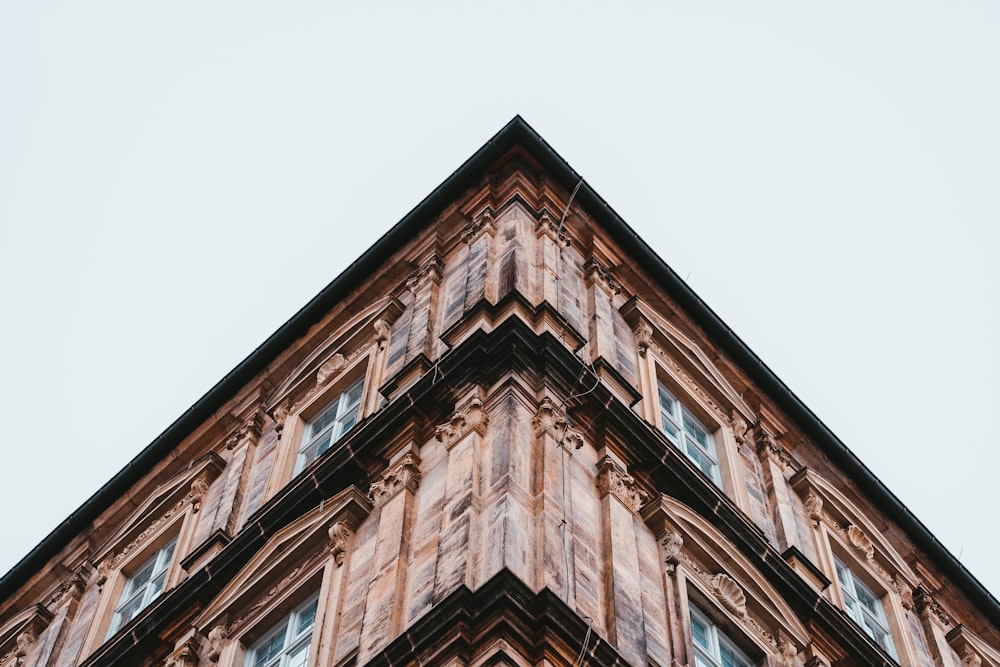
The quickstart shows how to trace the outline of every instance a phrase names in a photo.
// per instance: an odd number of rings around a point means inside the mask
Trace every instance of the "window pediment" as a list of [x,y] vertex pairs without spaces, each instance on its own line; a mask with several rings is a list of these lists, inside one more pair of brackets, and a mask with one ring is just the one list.
[[810,640],[810,635],[793,610],[773,587],[721,532],[693,510],[675,499],[662,494],[658,502],[647,503],[642,512],[643,518],[662,546],[661,552],[668,568],[681,567],[694,580],[705,595],[713,599],[734,618],[736,622],[770,652],[788,658],[803,650]]
[[17,659],[25,656],[34,642],[51,622],[53,615],[47,608],[40,604],[35,604],[14,616],[6,622],[0,630],[0,665],[18,664]]
[[846,496],[823,477],[811,469],[804,468],[791,477],[790,484],[803,500],[808,520],[823,524],[851,548],[860,561],[865,563],[885,580],[885,584],[897,590],[905,599],[909,599],[909,593],[919,584],[919,579],[902,557],[889,543],[880,530]]
[[382,345],[388,337],[389,327],[405,309],[396,297],[387,297],[363,309],[348,322],[318,344],[286,375],[284,379],[271,393],[267,403],[271,407],[281,404],[305,400],[303,395],[323,385],[342,370],[351,366],[354,360],[372,345]]
[[946,639],[951,647],[962,661],[962,666],[975,667],[1000,667],[1000,651],[990,646],[983,640],[963,625],[958,625],[948,633]]
[[199,616],[194,625],[208,635],[211,628],[228,624],[227,613],[234,610],[252,610],[263,607],[271,596],[281,593],[280,582],[290,577],[309,575],[310,564],[317,555],[321,560],[332,556],[339,566],[342,562],[351,534],[369,514],[372,507],[371,502],[357,487],[351,486],[277,532],[265,545],[218,594]]
[[192,505],[197,509],[203,500],[211,484],[221,473],[227,463],[217,455],[211,452],[197,461],[189,468],[157,487],[141,505],[135,509],[95,554],[93,561],[96,564],[111,558],[106,567],[114,568],[136,548],[142,546],[161,526],[182,513],[186,506]]

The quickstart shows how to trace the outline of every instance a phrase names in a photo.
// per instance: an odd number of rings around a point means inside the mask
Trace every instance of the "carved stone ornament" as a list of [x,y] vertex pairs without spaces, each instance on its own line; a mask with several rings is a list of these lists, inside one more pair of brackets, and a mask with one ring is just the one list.
[[207,636],[208,642],[208,650],[206,654],[206,659],[212,663],[217,663],[220,657],[223,647],[228,636],[228,628],[224,625],[217,625],[211,629]]
[[337,521],[331,525],[328,532],[330,541],[331,552],[338,567],[343,565],[345,558],[349,541],[353,533],[347,523],[342,521]]
[[16,649],[14,654],[18,660],[19,665],[23,659],[28,653],[37,638],[36,634],[30,627],[18,634],[16,638]]
[[919,586],[912,592],[913,605],[918,614],[928,619],[933,621],[943,627],[948,627],[952,625],[952,620],[950,616],[931,595],[925,588]]
[[874,547],[872,541],[868,537],[860,528],[853,524],[847,526],[847,535],[848,539],[854,548],[868,560],[871,560],[874,556]]
[[489,422],[489,416],[484,408],[482,400],[477,394],[464,406],[460,410],[456,411],[448,421],[438,426],[435,433],[437,440],[444,443],[448,450],[469,432],[474,430],[481,436],[485,435]]
[[961,657],[963,667],[981,667],[982,663],[982,660],[980,656],[967,648],[962,652]]
[[618,280],[613,276],[609,269],[603,266],[598,260],[591,258],[585,263],[584,268],[585,277],[593,284],[600,284],[609,294],[616,295],[622,293],[622,286]]
[[290,412],[289,406],[286,404],[282,404],[275,407],[272,411],[270,415],[275,424],[275,431],[280,436],[285,424],[285,422]]
[[174,651],[165,661],[164,667],[196,667],[198,662],[197,650],[198,646],[194,639],[190,639]]
[[463,240],[468,244],[475,242],[482,232],[486,231],[493,235],[496,231],[496,224],[493,211],[491,207],[487,207],[467,225],[462,234]]
[[645,357],[652,342],[653,329],[647,322],[640,320],[635,327],[634,332],[637,348],[639,355]]
[[605,456],[598,462],[597,483],[601,496],[612,494],[633,512],[638,512],[649,495],[638,486],[634,478],[618,465],[609,456]]
[[55,606],[60,606],[79,600],[86,587],[86,578],[84,573],[88,569],[84,566],[63,583],[52,596],[51,603]]
[[328,381],[339,373],[346,365],[346,359],[342,353],[336,353],[318,369],[316,380],[317,385],[325,385]]
[[263,409],[258,406],[243,422],[238,429],[227,438],[226,443],[227,448],[231,450],[248,443],[255,443],[260,436],[263,425]]
[[583,435],[578,431],[570,426],[569,422],[562,410],[557,407],[549,397],[544,397],[532,421],[533,431],[536,437],[547,434],[555,439],[561,444],[567,444],[572,445],[573,449],[580,449],[584,443]]
[[807,516],[818,525],[823,520],[823,500],[810,490],[804,501],[804,506]]
[[195,512],[199,511],[210,489],[210,484],[206,475],[204,473],[192,481],[190,494],[193,508]]
[[777,661],[785,667],[794,667],[796,658],[798,654],[798,650],[795,644],[784,639],[778,639],[778,652]]
[[679,557],[683,547],[683,538],[678,532],[668,531],[661,541],[665,562],[671,572],[679,561]]
[[443,261],[435,254],[409,276],[405,283],[405,290],[415,293],[420,286],[429,280],[434,283],[439,283],[443,275]]
[[536,226],[536,235],[543,235],[547,236],[564,247],[570,245],[569,240],[566,234],[565,230],[560,231],[559,226],[559,222],[552,217],[548,210],[543,210]]
[[730,421],[736,441],[740,444],[745,444],[747,440],[747,436],[749,427],[748,424],[741,414],[734,408],[731,412],[730,417]]
[[771,434],[761,427],[757,428],[755,436],[755,443],[758,456],[763,463],[767,462],[769,458],[775,460],[783,469],[791,465],[791,456],[777,441]]
[[719,573],[714,576],[712,580],[715,595],[726,609],[738,617],[743,618],[747,615],[745,594],[739,584],[731,577],[724,573]]
[[384,319],[378,319],[372,324],[375,331],[375,335],[374,339],[379,350],[384,349],[389,337],[391,330],[390,324]]
[[398,462],[381,475],[380,479],[371,485],[368,495],[375,506],[381,506],[404,489],[412,493],[418,488],[421,477],[419,470],[419,458],[410,451],[402,457]]
[[805,662],[805,667],[830,667],[829,663],[822,658],[817,656],[814,656]]

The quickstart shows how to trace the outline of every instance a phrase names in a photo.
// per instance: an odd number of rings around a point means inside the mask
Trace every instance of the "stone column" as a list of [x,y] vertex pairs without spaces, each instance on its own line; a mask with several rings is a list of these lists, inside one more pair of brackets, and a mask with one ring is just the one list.
[[759,458],[768,497],[773,504],[772,519],[774,521],[782,551],[791,546],[801,549],[790,491],[784,475],[784,470],[791,465],[791,456],[776,440],[773,436],[762,427],[758,427],[754,433],[756,449]]

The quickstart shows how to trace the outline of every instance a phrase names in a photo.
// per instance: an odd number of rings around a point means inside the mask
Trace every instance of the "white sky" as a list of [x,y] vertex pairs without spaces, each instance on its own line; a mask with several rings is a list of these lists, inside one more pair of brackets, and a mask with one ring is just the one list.
[[346,11],[329,2],[7,2],[0,7],[0,381],[1,571],[5,571],[517,113],[522,114],[947,546],[991,591],[1000,591],[994,493],[999,456],[992,426],[1000,399],[998,223],[1000,219],[1000,5],[994,2],[770,3],[652,3],[611,10],[578,2],[488,2],[399,8],[365,3]]

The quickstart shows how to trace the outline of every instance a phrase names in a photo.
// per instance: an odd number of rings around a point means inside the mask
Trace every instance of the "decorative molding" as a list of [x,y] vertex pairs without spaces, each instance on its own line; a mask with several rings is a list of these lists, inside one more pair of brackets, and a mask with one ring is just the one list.
[[686,370],[680,364],[664,351],[662,347],[653,342],[650,347],[656,352],[663,363],[676,373],[678,377],[682,380],[685,387],[689,392],[697,395],[715,414],[720,423],[724,424],[729,422],[729,416],[719,405],[711,395],[702,388]]
[[169,656],[164,663],[164,667],[197,667],[198,661],[198,643],[193,637],[186,641]]
[[448,421],[437,426],[435,433],[437,440],[444,443],[448,450],[470,431],[476,431],[480,436],[484,436],[487,430],[489,422],[489,416],[483,405],[482,398],[477,394],[466,404],[455,412]]
[[560,230],[558,222],[551,216],[548,210],[543,210],[537,223],[535,230],[537,236],[547,236],[562,247],[568,247],[570,242],[565,230]]
[[373,326],[375,332],[374,339],[375,343],[379,350],[385,349],[391,330],[391,326],[387,320],[383,318],[379,318],[374,321]]
[[791,455],[786,451],[768,431],[759,425],[754,432],[754,437],[757,454],[762,463],[766,463],[770,459],[777,463],[783,469],[788,468],[792,463]]
[[731,577],[724,573],[717,573],[712,579],[713,592],[726,609],[741,619],[747,616],[746,601],[746,596],[741,586]]
[[982,663],[982,658],[967,647],[960,655],[963,667],[981,667]]
[[484,231],[492,235],[496,234],[496,223],[492,207],[487,206],[484,210],[469,223],[462,231],[462,238],[464,242],[470,245],[475,242]]
[[643,320],[639,320],[633,330],[636,342],[638,354],[643,357],[645,357],[652,343],[653,330],[650,324]]
[[602,497],[611,494],[618,498],[627,508],[637,513],[649,496],[649,494],[639,487],[634,478],[630,475],[609,456],[605,456],[597,462],[597,486]]
[[673,572],[676,566],[680,561],[680,557],[684,542],[683,538],[679,533],[671,531],[667,531],[661,541],[663,548],[663,554],[668,573]]
[[737,409],[734,408],[731,410],[729,422],[732,428],[735,439],[740,444],[746,444],[748,437],[749,425]]
[[797,656],[799,652],[797,648],[793,643],[779,637],[777,646],[778,652],[775,660],[783,667],[794,667]]
[[208,645],[208,650],[206,654],[206,659],[211,663],[217,663],[220,657],[223,648],[228,636],[228,628],[224,625],[216,625],[211,629],[207,635]]
[[90,569],[84,564],[79,568],[65,581],[60,586],[49,599],[49,606],[54,608],[62,606],[79,600],[86,588],[86,580],[89,575]]
[[533,434],[538,437],[546,434],[559,441],[560,445],[565,443],[572,445],[574,449],[579,449],[583,446],[585,441],[582,433],[571,426],[565,414],[549,397],[543,398],[535,415],[532,419]]
[[235,431],[226,440],[226,447],[231,450],[248,443],[252,444],[256,443],[261,434],[263,426],[263,408],[257,407],[251,413]]
[[199,511],[211,487],[211,484],[207,470],[193,480],[190,487],[191,504],[195,513]]
[[444,264],[442,260],[435,254],[428,259],[409,276],[405,283],[405,290],[410,291],[412,293],[428,281],[434,284],[438,284],[442,280]]
[[16,647],[13,654],[15,659],[13,664],[17,667],[21,667],[24,663],[28,653],[37,639],[37,635],[33,628],[29,627],[18,634],[15,641]]
[[816,527],[823,519],[824,514],[823,505],[823,500],[811,490],[810,490],[803,502],[805,510],[809,519],[813,521]]
[[954,624],[950,616],[923,586],[919,586],[912,591],[913,607],[920,616],[935,623],[944,628],[949,627]]
[[616,295],[622,293],[623,289],[621,284],[612,274],[610,270],[605,267],[595,258],[590,258],[585,263],[583,268],[585,278],[592,284],[599,284],[608,292],[612,295]]
[[375,506],[381,506],[404,489],[412,493],[418,488],[421,477],[419,469],[420,459],[412,452],[407,452],[398,462],[382,473],[380,479],[371,485],[368,496]]
[[870,538],[857,526],[851,523],[846,530],[846,535],[850,543],[866,560],[871,561],[874,557],[874,546]]
[[354,533],[346,521],[336,521],[329,528],[328,533],[330,540],[330,550],[338,567],[342,566],[344,562],[347,550],[348,544],[353,534]]
[[316,375],[316,385],[320,387],[326,385],[328,381],[340,373],[347,365],[347,359],[342,353],[338,352],[323,364],[319,368]]

